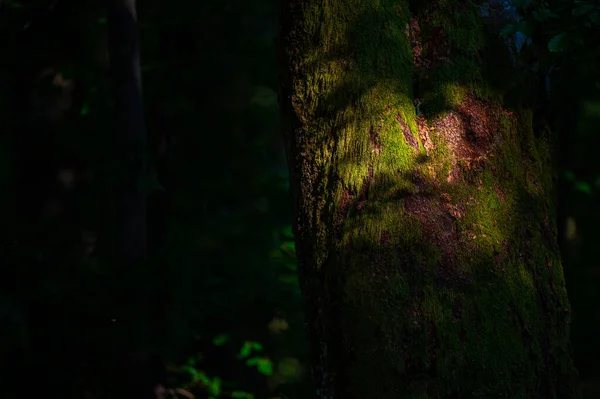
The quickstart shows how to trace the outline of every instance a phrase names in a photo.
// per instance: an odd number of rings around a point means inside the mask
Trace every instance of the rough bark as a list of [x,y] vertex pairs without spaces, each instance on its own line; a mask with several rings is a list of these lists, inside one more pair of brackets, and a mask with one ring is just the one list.
[[285,0],[282,5],[280,41],[280,98],[295,209],[295,229],[301,286],[306,303],[307,328],[318,398],[334,399],[463,398],[580,398],[576,371],[572,364],[569,340],[570,312],[556,237],[556,220],[552,154],[554,135],[534,111],[535,78],[512,66],[514,59],[496,34],[507,18],[493,1],[485,9],[470,1],[444,0],[423,2],[411,9],[408,0]]

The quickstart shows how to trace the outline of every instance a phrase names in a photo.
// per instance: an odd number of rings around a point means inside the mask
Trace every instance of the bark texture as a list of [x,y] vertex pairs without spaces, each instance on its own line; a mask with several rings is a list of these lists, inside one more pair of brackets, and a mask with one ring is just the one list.
[[412,7],[407,0],[285,0],[282,5],[280,41],[280,98],[295,207],[295,229],[301,286],[306,302],[306,317],[317,397],[330,399],[465,398],[549,399],[581,397],[570,353],[569,334],[570,312],[556,237],[556,220],[552,154],[554,136],[534,111],[535,78],[514,67],[514,56],[497,35],[508,16],[492,2],[484,7],[474,2],[454,0],[423,1]]

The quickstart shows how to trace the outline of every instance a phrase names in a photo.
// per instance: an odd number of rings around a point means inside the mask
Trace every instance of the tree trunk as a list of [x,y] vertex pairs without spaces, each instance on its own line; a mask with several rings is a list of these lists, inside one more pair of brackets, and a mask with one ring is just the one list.
[[144,270],[148,256],[146,219],[147,215],[147,197],[142,184],[147,176],[145,155],[146,145],[146,129],[143,112],[140,65],[140,55],[135,0],[108,0],[107,7],[110,65],[114,89],[114,136],[115,149],[112,160],[117,167],[114,201],[114,230],[109,252],[110,265],[115,268],[116,291],[114,340],[115,344],[113,356],[115,373],[112,386],[121,397],[154,398],[151,373],[149,345],[150,315],[148,281],[152,281],[149,270]]
[[112,76],[114,87],[114,110],[117,160],[128,168],[118,171],[123,174],[121,185],[120,227],[117,231],[115,252],[127,260],[135,263],[145,261],[147,256],[146,229],[146,195],[140,186],[140,182],[145,175],[146,167],[144,156],[146,141],[146,130],[143,113],[138,35],[134,0],[110,0],[108,12],[109,32],[109,50]]
[[295,208],[295,229],[301,286],[306,302],[306,317],[317,397],[330,399],[467,398],[580,398],[576,371],[572,364],[569,339],[570,312],[556,236],[556,210],[552,153],[555,137],[534,111],[535,76],[513,66],[508,46],[499,39],[498,31],[508,17],[496,0],[484,8],[468,1],[452,0],[426,1],[411,9],[408,0],[286,0],[283,5],[280,39],[280,97]]

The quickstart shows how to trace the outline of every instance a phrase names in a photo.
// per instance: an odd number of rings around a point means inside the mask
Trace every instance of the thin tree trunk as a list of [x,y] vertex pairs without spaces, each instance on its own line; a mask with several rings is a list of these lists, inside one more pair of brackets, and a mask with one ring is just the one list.
[[118,280],[116,287],[120,294],[115,307],[125,309],[115,320],[116,375],[114,381],[115,390],[123,397],[153,399],[149,345],[150,310],[147,282],[153,280],[146,275],[151,272],[145,269],[148,259],[147,236],[147,195],[141,184],[146,176],[146,127],[144,121],[140,65],[140,51],[135,4],[135,0],[107,0],[110,66],[114,87],[114,114],[115,150],[114,154],[118,177],[115,189],[115,215],[114,238],[110,253],[110,260],[115,268],[120,268],[115,275]]
[[146,216],[146,193],[140,188],[140,180],[145,176],[146,168],[144,153],[146,142],[146,129],[143,112],[141,81],[139,44],[134,0],[109,0],[108,18],[109,34],[109,50],[114,91],[114,111],[116,139],[116,154],[127,169],[120,171],[125,176],[122,180],[122,203],[119,211],[121,224],[117,234],[115,252],[127,260],[136,263],[145,261],[147,257]]
[[556,236],[556,209],[551,153],[555,137],[531,109],[534,77],[512,67],[511,55],[496,33],[508,16],[493,2],[485,9],[472,2],[459,0],[419,2],[419,9],[409,9],[409,0],[285,0],[282,5],[280,44],[280,98],[295,207],[295,229],[301,286],[306,303],[307,328],[318,398],[338,399],[459,398],[580,398],[577,376],[570,354],[569,332],[570,314]]

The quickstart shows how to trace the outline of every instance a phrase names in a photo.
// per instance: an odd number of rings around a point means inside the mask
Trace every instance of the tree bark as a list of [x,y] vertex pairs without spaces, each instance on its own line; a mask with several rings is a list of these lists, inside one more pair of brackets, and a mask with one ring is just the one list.
[[485,9],[471,1],[427,1],[410,10],[409,0],[285,0],[282,5],[279,66],[280,98],[295,209],[295,230],[301,287],[305,300],[308,337],[318,398],[336,399],[459,398],[580,398],[577,373],[572,364],[569,336],[570,312],[556,236],[556,202],[552,153],[555,137],[535,111],[535,77],[514,66],[514,56],[497,35],[508,17],[493,1]]
[[114,117],[117,161],[127,168],[118,172],[123,174],[120,186],[121,191],[120,224],[115,241],[116,247],[115,252],[129,261],[137,263],[145,261],[147,256],[146,219],[146,195],[139,182],[145,177],[146,167],[144,156],[146,141],[146,129],[143,112],[141,81],[139,44],[134,0],[109,0],[108,16],[109,36],[109,48],[111,71],[114,87]]
[[115,270],[114,274],[116,291],[114,342],[113,365],[115,373],[111,387],[122,397],[154,399],[150,346],[151,315],[149,282],[152,278],[150,270],[145,270],[148,258],[147,237],[147,191],[142,187],[147,175],[146,148],[146,128],[144,120],[140,65],[140,50],[135,0],[107,0],[108,34],[110,66],[114,90],[114,152],[112,161],[117,167],[114,191],[114,223],[109,254],[111,265]]

